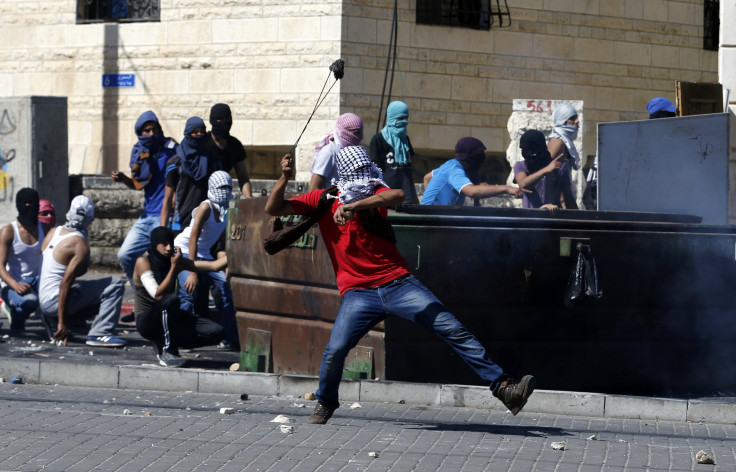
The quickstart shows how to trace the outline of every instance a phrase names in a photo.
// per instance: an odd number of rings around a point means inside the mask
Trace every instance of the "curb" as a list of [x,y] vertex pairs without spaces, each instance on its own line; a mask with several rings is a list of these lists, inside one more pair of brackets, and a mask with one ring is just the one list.
[[[317,391],[318,377],[296,375],[200,370],[172,369],[153,365],[133,366],[112,366],[79,364],[60,361],[0,358],[0,376],[5,378],[22,377],[27,384],[56,384],[65,386],[212,393],[249,394],[267,396],[302,396],[306,393]],[[736,424],[736,404],[714,400],[691,400],[543,390],[535,390],[523,411],[529,413],[620,419],[638,419],[725,424]],[[409,404],[505,411],[505,407],[489,393],[488,388],[480,386],[450,385],[401,382],[396,381],[343,380],[340,386],[340,401],[403,402]]]

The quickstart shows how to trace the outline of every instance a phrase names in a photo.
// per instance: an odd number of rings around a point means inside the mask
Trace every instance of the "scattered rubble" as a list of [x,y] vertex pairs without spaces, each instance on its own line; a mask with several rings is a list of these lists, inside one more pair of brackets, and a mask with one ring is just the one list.
[[378,458],[379,456],[380,455],[376,452],[371,451],[371,452],[368,453],[368,456],[374,458]]
[[353,409],[362,408],[362,405],[360,403],[356,402],[350,406],[350,409]]
[[308,393],[304,395],[304,399],[307,400],[314,400],[316,399],[316,395],[313,393]]
[[561,441],[557,442],[552,442],[550,445],[552,449],[557,450],[562,450],[564,451],[566,447],[566,442],[564,441]]
[[285,415],[281,414],[277,416],[270,422],[279,423],[290,423],[294,420],[290,418]]
[[280,428],[281,433],[290,434],[292,434],[294,431],[294,427],[289,425],[283,424],[282,425],[281,423]]
[[229,370],[233,372],[238,371],[240,368],[240,364],[238,363],[234,363],[230,365]]
[[235,411],[233,408],[225,407],[219,409],[220,414],[231,414],[235,412]]
[[696,462],[699,464],[715,464],[714,459],[707,454],[704,450],[701,450],[697,452],[696,457]]

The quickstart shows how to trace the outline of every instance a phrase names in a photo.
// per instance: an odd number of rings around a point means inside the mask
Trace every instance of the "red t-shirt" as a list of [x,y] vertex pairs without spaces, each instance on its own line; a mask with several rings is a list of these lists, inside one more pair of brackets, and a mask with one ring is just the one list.
[[[374,287],[391,281],[409,272],[408,264],[399,252],[395,244],[368,231],[360,222],[357,214],[344,226],[338,226],[333,219],[334,212],[340,204],[336,198],[330,211],[326,212],[318,222],[322,236],[336,275],[336,280],[341,296],[349,289]],[[317,190],[289,200],[296,214],[305,215],[314,211],[317,207],[322,190]],[[378,208],[381,215],[387,218],[387,208]],[[382,187],[376,190],[377,194],[390,189]]]

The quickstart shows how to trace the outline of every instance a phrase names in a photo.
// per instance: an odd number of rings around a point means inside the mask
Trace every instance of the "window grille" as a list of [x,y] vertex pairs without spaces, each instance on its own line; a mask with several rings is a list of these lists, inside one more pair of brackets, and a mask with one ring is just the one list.
[[511,21],[507,0],[417,0],[416,19],[417,24],[441,25],[488,30],[495,24],[500,27],[509,26]]
[[77,23],[112,22],[130,22],[159,21],[160,17],[160,0],[77,0]]
[[706,50],[718,50],[719,46],[720,13],[719,0],[704,0],[704,7],[703,38],[703,48]]

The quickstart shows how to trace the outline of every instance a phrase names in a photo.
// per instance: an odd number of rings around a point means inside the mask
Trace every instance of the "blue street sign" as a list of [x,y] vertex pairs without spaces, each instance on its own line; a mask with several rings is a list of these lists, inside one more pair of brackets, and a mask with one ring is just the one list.
[[135,74],[102,74],[102,84],[103,88],[114,87],[135,87]]

